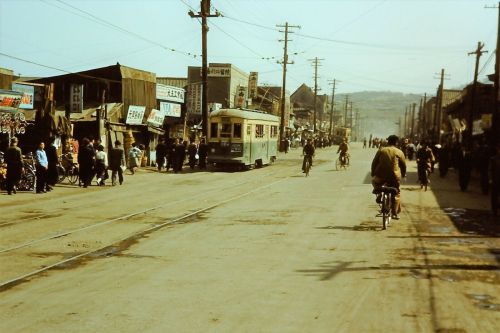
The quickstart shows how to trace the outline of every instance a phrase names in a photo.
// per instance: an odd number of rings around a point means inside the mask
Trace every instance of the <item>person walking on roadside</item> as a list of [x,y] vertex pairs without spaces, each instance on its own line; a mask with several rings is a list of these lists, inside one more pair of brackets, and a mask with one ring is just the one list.
[[95,155],[93,148],[88,138],[83,138],[82,143],[79,147],[78,157],[79,169],[79,173],[81,184],[84,188],[88,187],[91,183],[92,178],[94,173]]
[[166,141],[160,140],[155,149],[156,151],[156,163],[158,171],[159,172],[161,172],[161,170],[165,164],[165,160],[167,153],[167,146]]
[[48,163],[47,156],[45,150],[44,151],[45,146],[44,142],[40,142],[35,154],[36,162],[36,193],[46,193],[47,182],[47,178]]
[[126,164],[125,159],[124,151],[119,140],[115,140],[115,147],[110,150],[109,155],[109,168],[112,172],[111,178],[113,187],[116,185],[116,176],[118,175],[119,184],[122,185],[124,180],[123,173]]
[[139,160],[142,154],[142,151],[138,148],[136,142],[132,143],[132,148],[130,149],[128,157],[129,157],[129,170],[133,176],[140,165],[140,164]]
[[416,156],[418,175],[418,177],[422,190],[425,186],[425,191],[427,191],[428,184],[430,183],[429,178],[431,171],[432,164],[436,160],[433,154],[432,149],[429,148],[428,143],[423,141],[421,147],[417,152]]
[[17,186],[21,178],[23,169],[23,159],[21,149],[17,145],[19,140],[15,137],[13,137],[10,143],[10,147],[6,151],[4,157],[4,161],[7,165],[6,182],[6,187],[8,195],[11,195],[12,193],[16,194],[17,190]]
[[108,160],[107,155],[104,151],[104,149],[103,145],[99,145],[97,148],[96,157],[95,167],[96,177],[96,184],[99,186],[103,186],[105,185],[105,181],[108,177],[107,174]]
[[500,187],[500,142],[497,142],[495,148],[495,155],[492,156],[490,160],[491,187],[491,191],[490,195],[491,201],[491,206],[492,212],[494,216],[499,216],[499,209]]
[[168,172],[171,167],[174,171],[175,159],[175,140],[174,140],[171,138],[170,137],[167,141],[167,153],[166,160],[167,158],[166,171]]
[[47,157],[48,162],[47,177],[47,186],[46,190],[49,191],[54,187],[58,180],[59,174],[58,170],[59,162],[59,157],[57,152],[57,148],[55,145],[55,137],[49,137],[48,145],[45,150]]
[[393,197],[392,212],[392,219],[399,219],[399,214],[401,210],[400,203],[400,187],[401,179],[406,176],[406,162],[404,153],[396,147],[399,139],[396,135],[390,135],[387,140],[387,146],[379,149],[376,154],[372,162],[371,168],[372,184],[375,189],[384,185],[398,189],[398,194]]
[[198,148],[199,162],[198,166],[199,166],[200,169],[206,169],[207,165],[208,147],[207,143],[205,138],[202,138]]
[[198,154],[198,148],[194,140],[191,140],[187,150],[188,154],[188,158],[190,169],[194,170],[196,163],[197,159],[196,157]]
[[182,167],[184,162],[185,156],[185,147],[184,145],[178,137],[175,141],[174,154],[174,172],[177,173],[181,171],[182,171]]

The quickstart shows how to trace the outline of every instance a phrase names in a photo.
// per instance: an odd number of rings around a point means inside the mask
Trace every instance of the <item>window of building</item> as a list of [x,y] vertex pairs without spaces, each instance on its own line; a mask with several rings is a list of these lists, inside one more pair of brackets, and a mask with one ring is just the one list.
[[218,136],[218,123],[211,123],[210,132],[211,138],[217,138]]
[[242,136],[242,124],[240,123],[234,123],[233,126],[233,138],[241,138]]
[[278,126],[271,126],[271,130],[270,135],[271,138],[276,138],[278,135]]

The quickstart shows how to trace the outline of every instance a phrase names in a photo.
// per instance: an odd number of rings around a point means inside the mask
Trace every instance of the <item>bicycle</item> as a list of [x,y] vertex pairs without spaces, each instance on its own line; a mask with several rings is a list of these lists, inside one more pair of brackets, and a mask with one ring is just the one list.
[[384,185],[383,186],[375,188],[372,193],[377,195],[376,202],[379,204],[380,210],[379,214],[377,214],[377,217],[382,217],[382,222],[383,228],[381,229],[385,230],[391,221],[392,213],[392,207],[394,198],[398,193],[398,189],[393,187],[389,187]]
[[58,178],[57,182],[62,183],[67,177],[69,183],[73,185],[77,183],[79,179],[79,175],[78,164],[73,162],[73,157],[71,153],[68,153],[61,156],[59,165],[57,167],[58,174]]
[[305,176],[308,177],[311,168],[312,160],[312,156],[305,155],[304,158],[305,158],[304,169]]
[[349,167],[349,162],[347,154],[341,154],[336,161],[336,169],[337,171],[341,169],[347,170],[348,165]]

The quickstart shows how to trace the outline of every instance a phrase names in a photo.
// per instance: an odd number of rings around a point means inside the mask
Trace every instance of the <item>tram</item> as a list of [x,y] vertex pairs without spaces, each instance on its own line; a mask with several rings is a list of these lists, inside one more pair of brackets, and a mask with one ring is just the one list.
[[265,113],[261,111],[242,109],[222,109],[211,112],[209,119],[210,124],[207,141],[209,147],[208,162],[218,167],[225,166],[235,166],[243,168],[259,167],[274,162],[277,156],[278,142],[279,117]]

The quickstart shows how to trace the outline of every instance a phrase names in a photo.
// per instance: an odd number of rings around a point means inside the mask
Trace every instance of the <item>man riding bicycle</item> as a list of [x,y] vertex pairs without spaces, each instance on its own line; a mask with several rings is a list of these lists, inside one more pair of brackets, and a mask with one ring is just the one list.
[[340,144],[338,149],[337,154],[340,152],[340,157],[339,157],[342,164],[347,165],[349,164],[349,155],[348,153],[349,147],[347,143],[347,139],[345,137]]
[[399,219],[398,215],[401,211],[400,202],[400,180],[406,176],[406,165],[404,153],[396,147],[399,139],[396,135],[390,135],[387,140],[387,146],[378,150],[372,162],[371,168],[372,184],[374,188],[378,188],[384,185],[398,189],[398,194],[393,197],[392,211],[391,213],[393,219]]
[[312,140],[313,139],[309,138],[303,148],[303,156],[304,156],[303,160],[302,169],[303,173],[307,172],[305,170],[306,159],[309,160],[309,164],[311,168],[313,160],[312,157],[313,157],[315,153],[315,149],[313,143],[312,145]]

